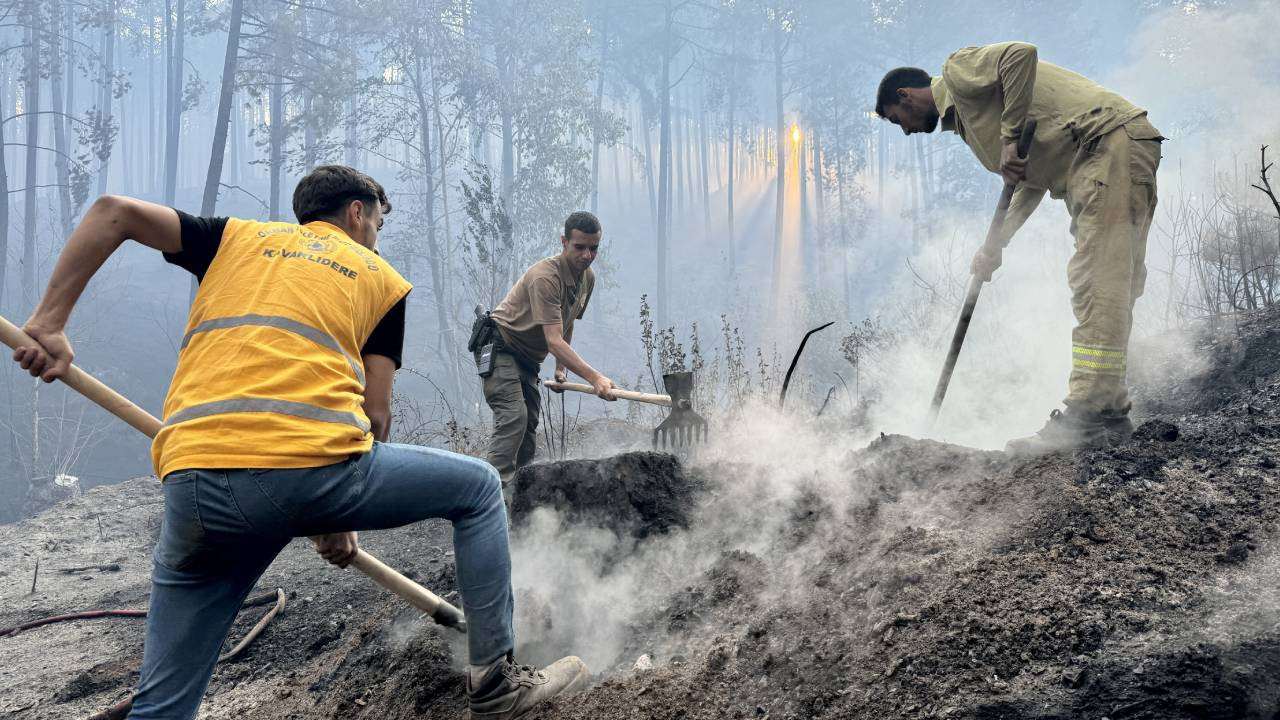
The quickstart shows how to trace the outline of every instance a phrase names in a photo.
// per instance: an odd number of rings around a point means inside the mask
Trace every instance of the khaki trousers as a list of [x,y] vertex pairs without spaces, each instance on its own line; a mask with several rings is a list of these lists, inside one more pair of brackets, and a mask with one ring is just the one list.
[[483,393],[494,417],[494,427],[487,459],[499,472],[505,482],[516,470],[531,461],[536,451],[541,399],[539,391],[537,373],[524,370],[508,352],[495,352],[494,357],[494,369],[491,375],[483,380]]
[[1074,158],[1068,180],[1067,201],[1076,250],[1067,268],[1076,325],[1072,334],[1073,363],[1066,406],[1114,417],[1126,415],[1130,407],[1126,381],[1127,355],[1134,303],[1144,290],[1146,276],[1145,257],[1147,238],[1157,201],[1155,177],[1160,158],[1160,136],[1143,117],[1083,144]]

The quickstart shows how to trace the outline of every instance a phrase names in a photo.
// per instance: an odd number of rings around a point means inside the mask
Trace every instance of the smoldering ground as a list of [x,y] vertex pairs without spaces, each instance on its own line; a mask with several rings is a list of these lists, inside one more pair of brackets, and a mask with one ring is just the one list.
[[[614,484],[614,492],[567,495],[516,518],[513,536],[521,660],[577,652],[590,659],[600,681],[589,691],[556,701],[535,715],[543,720],[763,716],[780,718],[1011,717],[1061,720],[1091,717],[1272,717],[1280,639],[1271,595],[1280,512],[1274,468],[1280,455],[1280,369],[1272,360],[1280,346],[1274,313],[1251,316],[1199,339],[1196,348],[1213,362],[1128,445],[1019,462],[995,453],[890,435],[865,438],[762,408],[713,428],[713,444],[681,468],[659,455],[531,467],[553,487],[560,476],[582,479],[593,472]],[[352,717],[375,710],[388,719],[451,715],[462,707],[461,652],[441,631],[355,573],[334,573],[303,542],[287,550],[263,579],[264,586],[299,590],[283,614],[241,660],[218,668],[205,711],[211,718]],[[8,667],[3,702],[28,705],[45,693],[62,699],[26,711],[36,719],[88,714],[117,700],[140,653],[140,625],[70,625],[2,639],[17,656],[45,659]],[[148,497],[150,484],[100,488],[21,525],[2,527],[6,561],[29,587],[30,553],[42,553],[47,567],[84,565],[83,555],[104,550],[96,528],[85,517]],[[369,550],[455,601],[447,523],[364,535]],[[105,537],[125,555],[124,570],[74,582],[73,605],[141,605],[145,601],[147,536],[113,520]],[[64,608],[43,591],[9,599],[2,617],[10,623]],[[674,504],[638,505],[628,490],[641,485]],[[99,668],[95,680],[74,684],[59,667]],[[141,528],[157,519],[158,505],[132,509]],[[256,620],[246,613],[233,636]]]
[[[760,606],[800,602],[815,567],[823,563],[830,538],[873,531],[859,514],[874,504],[885,503],[876,520],[880,537],[908,527],[935,528],[947,525],[948,510],[935,492],[919,487],[926,475],[946,474],[948,482],[964,484],[991,461],[990,455],[936,446],[938,453],[924,452],[899,469],[879,453],[867,453],[865,440],[828,424],[779,412],[774,406],[749,407],[716,429],[709,444],[688,459],[687,469],[647,463],[646,453],[632,453],[589,463],[609,489],[600,493],[583,493],[581,477],[561,464],[527,468],[516,480],[513,523],[513,577],[518,599],[517,634],[526,651],[541,660],[570,650],[581,655],[593,669],[628,669],[641,653],[661,663],[693,646],[692,638],[716,631],[695,621],[682,623],[672,634],[637,628],[728,555],[743,554],[763,560],[769,571],[740,592]],[[632,486],[644,484],[648,498],[666,496],[688,504],[678,520],[655,531],[644,511],[628,503]],[[992,517],[969,540],[976,547],[993,541],[1003,523]],[[575,488],[565,494],[547,490],[563,478]],[[523,492],[549,505],[522,501]],[[851,568],[863,560],[849,557]]]
[[[1127,446],[1028,460],[892,435],[861,444],[825,432],[819,422],[787,420],[759,408],[712,452],[713,462],[691,464],[706,474],[706,493],[690,526],[635,543],[559,525],[549,513],[514,534],[519,545],[535,539],[571,557],[582,539],[602,556],[630,547],[606,569],[584,563],[568,576],[578,589],[571,628],[540,637],[601,659],[607,679],[583,698],[557,704],[545,718],[626,717],[630,711],[660,717],[676,706],[686,717],[709,718],[754,712],[779,717],[1100,717],[1270,717],[1277,707],[1273,679],[1280,648],[1274,603],[1262,589],[1273,577],[1278,512],[1273,487],[1280,380],[1272,367],[1206,411],[1172,398]],[[1247,369],[1230,348],[1243,342],[1251,358],[1275,343],[1272,312],[1218,338],[1200,333],[1195,348],[1211,361],[1188,384],[1206,392]],[[623,586],[643,588],[632,604],[621,608],[604,588],[616,572]],[[551,584],[531,565],[520,584],[541,590]],[[540,630],[529,625],[525,639],[539,643]]]

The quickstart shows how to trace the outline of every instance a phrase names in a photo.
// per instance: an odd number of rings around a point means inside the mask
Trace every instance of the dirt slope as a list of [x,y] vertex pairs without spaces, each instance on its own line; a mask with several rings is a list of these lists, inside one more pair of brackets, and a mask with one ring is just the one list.
[[[597,685],[532,715],[545,720],[636,718],[1280,718],[1280,469],[1280,318],[1258,314],[1199,347],[1214,362],[1201,377],[1172,389],[1148,387],[1139,395],[1145,421],[1134,441],[1120,447],[1017,462],[996,453],[895,436],[855,445],[835,434],[782,446],[721,448],[684,464],[650,452],[532,467],[516,479],[513,536],[522,660],[535,661],[577,651],[601,674]],[[291,592],[289,609],[243,657],[219,667],[202,718],[462,718],[459,644],[354,573],[328,570],[304,543],[294,543],[261,582]],[[147,554],[159,517],[154,481],[139,480],[90,493],[0,532],[0,626],[75,608],[145,606]],[[65,624],[0,639],[0,718],[62,718],[86,715],[122,696],[140,659],[141,621],[112,619]],[[447,527],[432,523],[363,537],[369,550],[442,593],[453,591]],[[240,636],[263,610],[246,610],[232,635]],[[97,564],[121,568],[65,574],[58,570]],[[42,559],[36,594],[28,594],[36,556]]]

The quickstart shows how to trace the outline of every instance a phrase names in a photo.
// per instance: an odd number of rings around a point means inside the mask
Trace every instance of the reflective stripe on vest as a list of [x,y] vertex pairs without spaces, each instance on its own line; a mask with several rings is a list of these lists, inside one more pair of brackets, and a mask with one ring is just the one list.
[[296,416],[313,420],[351,425],[365,432],[370,432],[371,426],[354,413],[331,410],[297,402],[262,398],[234,398],[189,406],[177,411],[165,420],[166,427],[191,420],[219,414],[238,413],[265,412]]
[[249,326],[266,326],[287,331],[308,339],[317,344],[341,354],[351,367],[360,385],[365,385],[365,375],[359,363],[344,351],[334,338],[320,330],[297,321],[279,316],[250,314],[241,316],[217,318],[200,323],[185,335],[180,348],[185,349],[195,334],[213,330]]

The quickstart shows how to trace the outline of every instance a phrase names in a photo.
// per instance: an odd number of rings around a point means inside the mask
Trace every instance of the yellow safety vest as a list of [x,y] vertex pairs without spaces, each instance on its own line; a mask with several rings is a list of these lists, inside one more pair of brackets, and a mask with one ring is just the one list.
[[363,411],[364,371],[360,351],[382,316],[413,287],[379,256],[350,239],[339,227],[320,221],[301,225],[279,222],[265,223],[231,218],[226,225],[217,254],[207,270],[192,305],[175,372],[164,406],[164,426],[152,444],[152,461],[159,477],[183,469],[321,467],[371,449],[371,424]]

